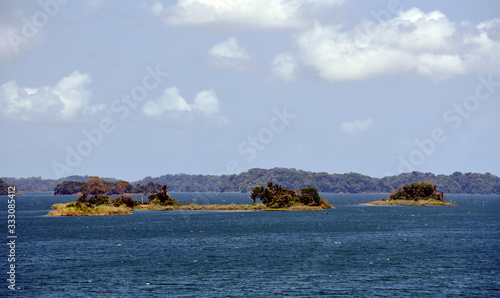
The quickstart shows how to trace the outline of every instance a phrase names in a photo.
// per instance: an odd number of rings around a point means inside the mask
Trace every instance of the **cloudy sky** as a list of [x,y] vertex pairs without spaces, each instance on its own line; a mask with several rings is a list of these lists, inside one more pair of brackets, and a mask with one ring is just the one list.
[[82,1],[42,0],[38,1],[0,1],[0,177],[32,177],[54,178],[72,175],[95,175],[132,180],[172,173],[205,174],[237,173],[253,168],[287,167],[332,173],[356,172],[378,177],[416,170],[448,175],[456,171],[500,174],[500,1],[444,1],[276,0]]

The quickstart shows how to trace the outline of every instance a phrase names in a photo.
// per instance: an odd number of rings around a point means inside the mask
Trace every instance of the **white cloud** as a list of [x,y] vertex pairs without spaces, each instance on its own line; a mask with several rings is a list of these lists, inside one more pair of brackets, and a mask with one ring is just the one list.
[[277,77],[286,82],[290,82],[295,80],[298,65],[294,57],[288,54],[281,53],[277,55],[274,59],[272,63],[272,74]]
[[220,116],[220,101],[217,97],[216,93],[212,90],[204,90],[197,93],[192,104],[188,104],[184,98],[180,96],[178,88],[176,86],[165,89],[161,97],[153,101],[147,101],[143,106],[143,113],[148,116],[158,118],[163,117],[174,116],[178,120],[183,118],[177,112],[184,112],[184,120],[192,120],[194,116],[201,116],[201,118],[210,119],[215,119],[218,124],[224,124],[228,121],[224,117]]
[[209,52],[210,58],[210,62],[211,66],[218,68],[233,68],[243,70],[246,68],[246,65],[250,58],[248,54],[244,49],[239,46],[238,42],[235,38],[231,37],[229,39],[223,42],[217,44],[212,47]]
[[4,119],[32,122],[44,121],[46,122],[69,121],[75,121],[80,115],[93,116],[99,111],[104,110],[104,105],[90,105],[90,99],[91,91],[86,86],[92,81],[89,75],[75,71],[68,76],[63,78],[54,86],[48,86],[29,88],[31,87],[19,87],[15,81],[10,81],[4,84],[0,88],[0,113]]
[[341,131],[345,133],[351,134],[360,132],[365,130],[372,126],[373,122],[374,121],[370,118],[363,121],[362,121],[358,119],[352,122],[345,122],[341,123],[340,128]]
[[498,73],[500,69],[500,19],[495,19],[478,24],[473,32],[465,35],[463,38],[463,44],[471,49],[464,54],[468,68],[484,73]]
[[195,25],[228,24],[234,26],[239,26],[263,28],[296,28],[303,27],[307,22],[304,17],[304,14],[319,7],[340,5],[345,0],[311,0],[307,1],[297,0],[179,0],[176,5],[165,8],[158,2],[155,3],[148,9],[153,13],[162,17],[165,23],[172,25]]
[[226,41],[222,42],[213,46],[210,51],[210,55],[214,57],[218,57],[232,59],[249,59],[249,57],[245,50],[240,47],[236,39],[231,37]]
[[219,113],[220,105],[218,98],[213,90],[205,90],[198,93],[195,98],[194,104],[192,105],[193,109],[198,111],[205,116],[211,118],[215,117]]
[[393,18],[384,22],[363,21],[351,30],[342,31],[342,27],[332,27],[316,24],[310,29],[298,35],[296,41],[299,47],[301,60],[304,64],[312,66],[317,70],[320,77],[331,81],[364,79],[379,76],[401,73],[415,74],[437,80],[475,70],[480,65],[485,63],[489,65],[490,71],[498,71],[498,67],[492,67],[491,63],[498,66],[500,58],[500,48],[499,41],[490,36],[496,36],[491,28],[496,27],[496,22],[482,23],[471,37],[463,38],[463,28],[451,22],[445,15],[438,11],[425,13],[416,8],[401,12]]
[[146,115],[151,116],[158,116],[168,111],[191,111],[191,107],[179,94],[178,88],[174,86],[164,90],[162,96],[155,101],[147,101],[143,107],[143,111]]

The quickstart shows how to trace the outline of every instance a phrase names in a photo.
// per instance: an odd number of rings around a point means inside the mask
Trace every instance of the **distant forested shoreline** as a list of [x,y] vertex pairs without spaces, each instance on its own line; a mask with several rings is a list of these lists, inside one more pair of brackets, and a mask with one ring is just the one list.
[[[321,192],[330,193],[388,193],[404,185],[412,183],[426,181],[435,184],[440,191],[447,193],[482,194],[500,194],[500,177],[487,173],[483,174],[477,173],[466,173],[456,172],[450,175],[436,175],[431,173],[413,172],[379,178],[375,178],[357,173],[331,174],[324,172],[311,172],[289,168],[275,168],[271,169],[251,169],[240,174],[226,175],[208,175],[170,174],[157,177],[146,177],[138,181],[131,181],[130,193],[152,193],[156,191],[158,185],[168,184],[171,192],[251,192],[255,186],[264,185],[270,181],[277,183],[289,189],[299,189],[304,185],[309,185],[316,188]],[[15,185],[17,190],[22,192],[55,191],[59,194],[78,193],[78,187],[84,183],[89,176],[75,176],[58,179],[43,179],[39,177],[22,178],[2,177],[1,180],[10,185]],[[121,180],[113,178],[102,178],[112,184]]]

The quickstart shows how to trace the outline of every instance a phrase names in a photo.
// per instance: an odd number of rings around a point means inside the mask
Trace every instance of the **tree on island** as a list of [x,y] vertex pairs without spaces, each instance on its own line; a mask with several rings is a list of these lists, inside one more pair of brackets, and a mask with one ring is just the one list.
[[[115,199],[111,200],[107,195],[110,190],[109,183],[99,177],[95,176],[89,176],[86,181],[81,187],[82,192],[82,196],[75,201],[75,205],[82,208],[86,206],[91,207],[95,207],[101,205],[112,205],[117,207],[121,205],[124,205],[130,208],[132,208],[140,203],[130,197],[124,197],[123,194],[132,187],[130,185],[127,181],[120,181],[115,184],[118,191],[120,192],[121,196]],[[89,195],[92,196],[87,200]]]
[[117,192],[121,195],[122,199],[124,194],[125,193],[129,191],[130,191],[131,187],[130,183],[126,181],[119,181],[117,183],[116,181],[116,186]]
[[116,190],[120,195],[121,196],[111,201],[112,204],[116,207],[121,206],[119,205],[124,205],[130,208],[134,208],[135,206],[139,205],[139,202],[130,197],[124,197],[124,193],[128,192],[131,190],[131,186],[129,182],[125,181],[119,181],[115,183],[116,187]]
[[0,195],[8,195],[8,188],[10,186],[1,179],[0,180]]
[[427,182],[423,182],[419,183],[413,183],[398,189],[396,192],[390,195],[389,200],[416,200],[414,201],[422,200],[426,200],[433,199],[439,201],[445,202],[444,196],[444,192],[437,193],[437,186]]
[[173,205],[175,206],[180,205],[178,202],[171,198],[168,194],[168,190],[169,188],[167,184],[159,187],[159,192],[148,197],[150,204],[155,204],[164,206]]
[[[74,181],[66,181],[57,185],[54,189],[54,194],[75,194],[81,192],[82,196],[77,199],[75,203],[69,203],[69,207],[76,207],[82,209],[89,207],[93,208],[100,205],[105,205],[117,207],[124,205],[129,208],[133,208],[140,204],[131,197],[125,197],[124,194],[132,191],[132,187],[129,182],[121,180],[122,181],[113,182],[107,181],[96,176],[91,176],[87,178],[85,183]],[[112,195],[113,194],[120,194],[120,197],[111,200],[108,195]],[[91,195],[90,199],[87,198]]]
[[300,194],[301,194],[300,198],[300,202],[305,205],[314,206],[319,206],[321,202],[321,197],[320,197],[317,188],[307,187],[300,190]]
[[89,177],[88,177],[84,186],[83,194],[87,196],[90,194],[94,197],[96,197],[102,194],[102,195],[106,194],[109,190],[109,187],[106,181],[96,176],[91,176]]
[[[101,205],[106,204],[110,204],[111,202],[108,196],[105,196],[109,190],[109,187],[106,181],[96,176],[91,176],[87,178],[86,183],[81,186],[82,190],[82,196],[76,202],[87,203],[93,206]],[[91,197],[88,201],[87,198],[90,194]]]
[[257,198],[261,200],[268,208],[288,208],[295,205],[316,206],[320,206],[326,208],[331,208],[331,205],[321,198],[316,188],[308,187],[296,191],[284,188],[281,186],[270,182],[265,186],[258,186],[253,189],[250,197],[255,205],[255,203]]

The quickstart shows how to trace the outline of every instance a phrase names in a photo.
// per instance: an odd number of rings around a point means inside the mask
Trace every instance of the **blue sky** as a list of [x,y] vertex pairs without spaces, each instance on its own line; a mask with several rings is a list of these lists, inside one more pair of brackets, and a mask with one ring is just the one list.
[[205,174],[233,174],[253,168],[287,167],[332,173],[356,172],[378,177],[416,170],[448,175],[456,171],[500,174],[500,3],[496,1],[434,1],[278,0],[82,1],[42,0],[36,1],[0,1],[0,177],[32,177],[54,178],[72,175],[94,175],[132,180],[172,173]]

